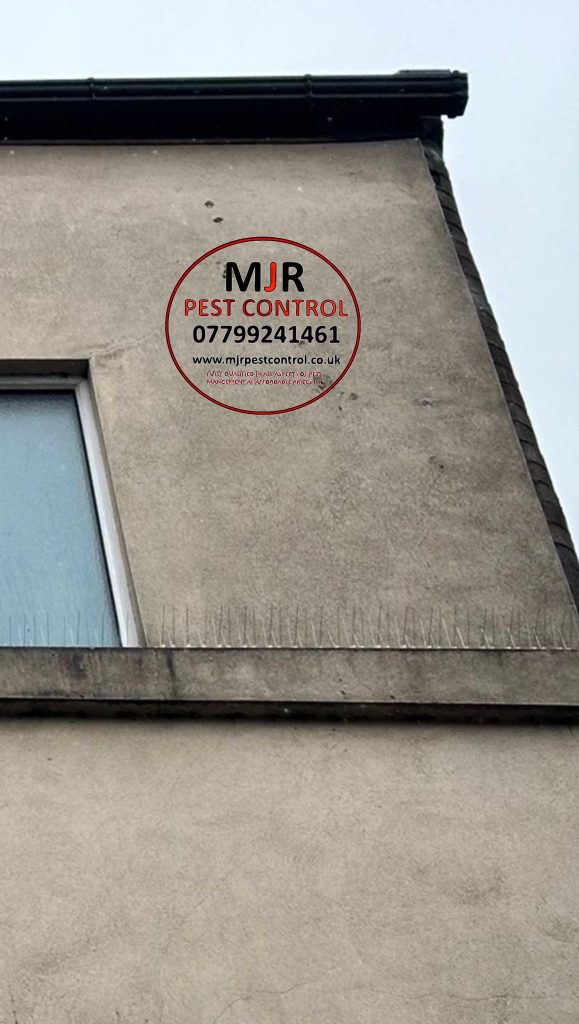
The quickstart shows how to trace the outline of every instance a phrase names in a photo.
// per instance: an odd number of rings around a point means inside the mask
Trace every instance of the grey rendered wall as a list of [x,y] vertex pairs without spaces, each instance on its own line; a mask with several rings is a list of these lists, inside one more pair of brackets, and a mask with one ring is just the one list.
[[[157,641],[163,602],[201,616],[207,604],[365,604],[379,598],[397,606],[469,603],[535,609],[538,603],[567,604],[567,588],[511,426],[478,323],[418,143],[390,143],[358,146],[2,149],[0,153],[1,260],[0,358],[88,358],[133,577],[149,641]],[[40,721],[0,720],[0,1019],[11,1024],[540,1024],[574,1024],[579,1014],[576,974],[579,920],[576,879],[578,759],[576,736],[568,729],[403,725]],[[249,228],[311,243],[342,266],[357,291],[365,323],[360,355],[341,389],[299,414],[261,419],[219,411],[189,390],[168,360],[162,332],[165,303],[181,270],[211,245],[245,234]],[[27,661],[8,658],[15,681],[27,682]],[[82,696],[87,681],[79,654],[73,692]],[[283,700],[284,671],[272,671],[271,689]],[[398,693],[387,672],[379,685]]]
[[8,1024],[371,1024],[575,1024],[578,1018],[579,909],[577,886],[579,745],[569,729],[438,726],[229,723],[100,723],[5,721],[0,724],[0,926],[0,1019]]
[[[139,147],[24,147],[0,150],[0,206],[3,295],[0,307],[0,358],[90,357],[92,376],[129,559],[148,642],[158,643],[164,603],[202,622],[205,608],[217,605],[331,607],[385,603],[422,609],[471,605],[510,609],[514,603],[530,618],[544,601],[555,611],[569,602],[569,593],[510,422],[472,302],[447,231],[420,145],[412,141],[354,145]],[[168,356],[163,336],[164,306],[179,275],[195,257],[220,242],[245,235],[249,231],[297,238],[327,254],[349,276],[362,306],[363,332],[359,356],[338,389],[306,410],[279,417],[249,417],[221,410],[194,393],[178,375]]]

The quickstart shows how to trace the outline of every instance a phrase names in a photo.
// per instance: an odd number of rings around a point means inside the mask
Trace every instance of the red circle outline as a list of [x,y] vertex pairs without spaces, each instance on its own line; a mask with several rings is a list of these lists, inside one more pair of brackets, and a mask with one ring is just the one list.
[[[206,252],[190,265],[180,277],[171,294],[167,307],[165,318],[165,335],[170,355],[175,366],[186,382],[198,393],[214,404],[228,410],[249,415],[275,415],[296,411],[306,407],[326,396],[343,378],[350,368],[358,350],[361,333],[361,315],[359,305],[353,289],[346,277],[336,265],[321,253],[309,246],[289,239],[273,236],[253,236],[233,240],[222,244]],[[298,247],[320,258],[336,272],[346,286],[353,300],[357,318],[357,336],[352,354],[345,368],[332,384],[317,396],[295,406],[277,410],[248,410],[235,407],[219,401],[206,393],[189,379],[181,367],[175,355],[170,341],[169,318],[173,301],[178,290],[183,281],[196,266],[207,258],[224,249],[235,245],[256,241],[270,241],[288,244]]]

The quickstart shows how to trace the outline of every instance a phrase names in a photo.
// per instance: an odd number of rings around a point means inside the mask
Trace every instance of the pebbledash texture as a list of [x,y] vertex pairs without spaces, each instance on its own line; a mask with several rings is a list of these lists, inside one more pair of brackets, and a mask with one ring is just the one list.
[[[375,1024],[570,1024],[579,1018],[576,966],[579,950],[579,747],[573,727],[579,717],[579,563],[462,227],[442,154],[442,119],[465,113],[468,79],[460,72],[430,71],[365,77],[0,83],[0,238],[3,286],[0,301],[0,706],[1,1018],[26,1024]],[[202,396],[176,370],[163,335],[167,304],[182,274],[203,255],[247,237],[293,240],[338,266],[358,298],[362,328],[356,357],[336,385],[313,402],[286,414],[243,415]],[[249,288],[247,302],[296,302],[281,290],[283,258],[272,251],[270,262],[248,269],[222,270]],[[270,339],[246,334],[231,342],[237,380],[267,372],[243,361]],[[295,342],[293,373],[332,336],[316,323]],[[223,300],[225,291],[190,292],[188,301]],[[301,388],[327,388],[323,371],[315,371]]]

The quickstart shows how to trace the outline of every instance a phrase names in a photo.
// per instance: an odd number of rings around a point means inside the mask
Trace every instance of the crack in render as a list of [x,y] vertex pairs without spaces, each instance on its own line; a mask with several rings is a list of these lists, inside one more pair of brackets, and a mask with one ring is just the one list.
[[322,980],[339,967],[332,967],[327,971],[320,975],[300,983],[293,985],[286,989],[278,990],[256,990],[246,995],[240,996],[235,998],[225,1005],[214,1019],[209,1024],[216,1024],[230,1008],[237,1004],[246,1002],[258,996],[277,995],[286,995],[298,989],[303,988]]
[[153,331],[149,331],[138,338],[133,340],[122,342],[114,342],[102,349],[97,350],[90,355],[95,360],[106,358],[119,352],[129,351],[154,338],[157,332]]

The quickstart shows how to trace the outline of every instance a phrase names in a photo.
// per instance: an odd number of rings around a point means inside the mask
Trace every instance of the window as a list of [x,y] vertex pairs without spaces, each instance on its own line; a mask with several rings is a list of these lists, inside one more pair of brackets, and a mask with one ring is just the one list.
[[137,635],[124,564],[87,380],[46,377],[0,379],[0,646],[104,646],[137,645]]

